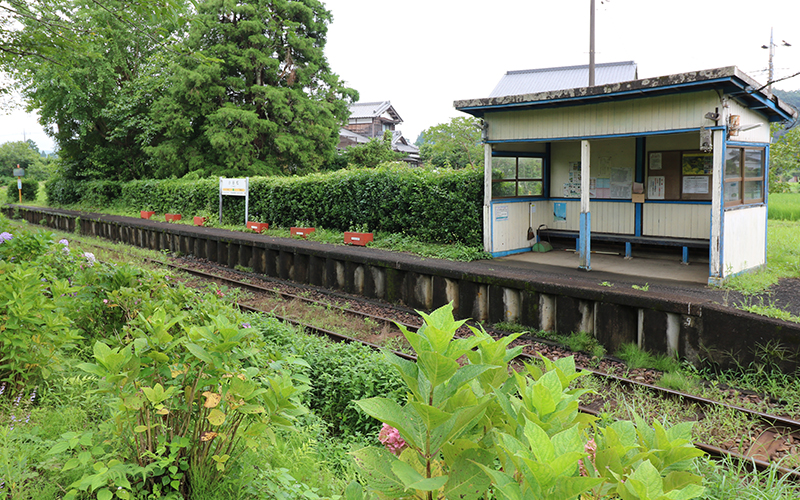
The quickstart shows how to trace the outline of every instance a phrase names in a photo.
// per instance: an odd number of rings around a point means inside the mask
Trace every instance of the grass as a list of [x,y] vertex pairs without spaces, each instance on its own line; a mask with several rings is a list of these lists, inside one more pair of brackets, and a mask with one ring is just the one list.
[[746,295],[758,294],[763,292],[783,278],[800,278],[800,221],[770,220],[768,224],[767,268],[758,272],[745,274],[731,278],[724,283],[723,287],[740,292]]
[[768,202],[768,218],[774,220],[800,221],[800,194],[796,193],[777,193],[770,194]]
[[626,363],[630,369],[644,368],[667,372],[674,372],[681,369],[681,363],[674,357],[663,354],[652,354],[639,348],[635,343],[627,343],[622,345],[615,355]]

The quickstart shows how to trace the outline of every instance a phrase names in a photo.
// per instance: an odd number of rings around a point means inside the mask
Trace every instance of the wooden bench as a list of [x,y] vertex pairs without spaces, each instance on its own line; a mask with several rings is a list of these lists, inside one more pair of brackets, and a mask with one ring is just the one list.
[[[610,233],[600,233],[592,232],[590,237],[592,241],[598,241],[616,243],[625,243],[625,258],[632,258],[631,245],[635,243],[659,246],[667,246],[682,247],[682,264],[688,264],[688,248],[709,248],[709,240],[705,239],[676,238],[670,237],[640,236]],[[579,231],[543,228],[538,228],[537,233],[540,239],[545,238],[549,240],[551,238],[574,238],[576,241],[576,250],[579,250]]]

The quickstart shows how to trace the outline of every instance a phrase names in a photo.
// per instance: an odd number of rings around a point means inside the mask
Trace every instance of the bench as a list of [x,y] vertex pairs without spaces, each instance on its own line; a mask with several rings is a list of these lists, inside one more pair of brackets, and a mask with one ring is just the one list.
[[[659,246],[671,246],[682,247],[682,264],[688,264],[688,248],[709,248],[709,240],[705,239],[676,238],[670,237],[640,236],[610,233],[601,233],[591,232],[591,241],[598,241],[616,243],[625,243],[625,258],[632,258],[631,245],[635,243]],[[573,230],[552,229],[541,227],[536,231],[540,239],[545,238],[574,238],[576,241],[576,250],[578,250],[580,232]]]

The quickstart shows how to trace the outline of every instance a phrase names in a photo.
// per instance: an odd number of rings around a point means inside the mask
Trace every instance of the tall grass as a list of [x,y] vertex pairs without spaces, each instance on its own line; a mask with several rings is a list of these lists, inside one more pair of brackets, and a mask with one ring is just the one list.
[[[767,269],[756,273],[749,273],[734,277],[727,281],[725,287],[747,294],[755,294],[763,292],[782,278],[800,278],[800,220],[791,221],[787,220],[769,220],[768,224],[767,259]],[[772,196],[769,201],[772,203]]]
[[800,193],[778,193],[769,195],[768,212],[768,218],[775,220],[783,220],[796,221],[800,220]]

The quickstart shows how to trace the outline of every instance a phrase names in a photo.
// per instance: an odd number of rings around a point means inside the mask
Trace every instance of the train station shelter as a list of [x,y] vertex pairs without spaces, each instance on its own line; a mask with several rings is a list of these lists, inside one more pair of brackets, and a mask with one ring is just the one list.
[[482,119],[485,150],[484,249],[498,257],[532,250],[537,240],[532,233],[542,236],[575,240],[580,269],[591,270],[592,243],[617,246],[630,258],[633,248],[670,247],[687,263],[689,252],[708,252],[708,282],[714,284],[736,274],[760,268],[766,264],[768,182],[770,123],[794,120],[798,112],[772,94],[770,90],[733,66],[639,80],[634,62],[598,64],[595,85],[587,88],[588,65],[508,72],[489,97],[455,101],[456,109]]

